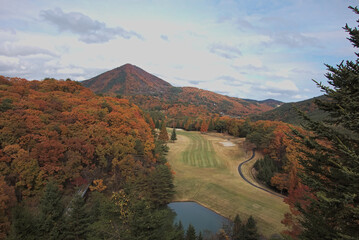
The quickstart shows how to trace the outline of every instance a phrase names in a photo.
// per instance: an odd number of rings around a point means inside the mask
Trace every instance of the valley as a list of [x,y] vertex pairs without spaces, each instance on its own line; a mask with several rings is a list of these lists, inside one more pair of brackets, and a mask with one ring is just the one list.
[[[284,230],[284,226],[280,222],[288,209],[282,198],[270,194],[259,189],[255,188],[243,180],[238,173],[238,164],[249,158],[252,152],[246,152],[243,148],[243,139],[217,133],[201,134],[197,132],[177,131],[177,141],[173,143],[169,142],[168,145],[170,149],[167,158],[174,172],[175,197],[174,201],[195,201],[217,212],[226,217],[233,218],[238,212],[243,220],[253,215],[258,224],[259,231],[267,237]],[[230,144],[222,144],[232,142],[234,146],[230,146]],[[248,170],[243,173],[248,175]]]

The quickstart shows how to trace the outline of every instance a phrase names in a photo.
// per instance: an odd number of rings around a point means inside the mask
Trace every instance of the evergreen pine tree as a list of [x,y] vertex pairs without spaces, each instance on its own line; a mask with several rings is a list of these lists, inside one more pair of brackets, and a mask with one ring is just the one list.
[[255,240],[259,239],[259,235],[257,231],[257,228],[256,223],[253,217],[251,215],[248,219],[246,224],[245,227],[244,239],[249,240]]
[[61,200],[62,195],[57,185],[53,182],[49,182],[46,186],[44,193],[40,201],[40,207],[39,205],[40,210],[39,219],[39,227],[38,229],[42,238],[40,239],[58,239],[62,231],[62,218],[64,210],[64,207]]
[[160,124],[158,118],[155,123],[155,127],[156,129],[160,129]]
[[184,240],[185,236],[185,232],[181,221],[180,220],[178,224],[175,224],[175,231],[176,231],[175,235],[174,240]]
[[[307,159],[301,159],[303,170],[300,176],[302,183],[308,186],[313,197],[309,199],[309,206],[303,207],[297,205],[302,214],[301,223],[303,229],[300,239],[359,239],[359,109],[359,54],[356,52],[357,60],[343,62],[335,67],[326,65],[329,71],[326,75],[330,87],[317,83],[325,94],[326,99],[315,101],[320,109],[328,113],[330,117],[326,121],[320,122],[314,121],[303,115],[306,122],[305,127],[315,134],[310,136],[303,136],[297,132],[294,133],[302,139],[301,141],[306,147],[305,154]],[[359,48],[359,32],[357,28],[350,28],[347,24],[344,28],[350,35],[349,39],[355,48]],[[351,8],[355,13],[359,14],[358,8]]]
[[194,226],[191,224],[190,223],[186,232],[186,235],[185,240],[196,240],[196,234]]
[[150,196],[149,195],[149,200],[156,206],[163,206],[168,204],[172,199],[174,194],[174,190],[173,179],[172,173],[168,166],[164,165],[158,165],[155,170],[151,172],[151,176],[150,174],[148,181],[149,188],[150,188],[148,192]]
[[171,139],[174,143],[175,140],[177,140],[176,134],[176,130],[174,127],[171,135]]
[[121,217],[120,212],[114,202],[102,193],[98,192],[91,192],[91,198],[94,202],[92,204],[90,211],[90,224],[88,230],[87,238],[90,240],[107,239],[118,239],[122,238],[126,239],[123,233],[119,228],[114,228],[114,226],[120,226],[121,222]]
[[64,239],[86,239],[86,236],[90,222],[90,218],[86,208],[85,203],[83,199],[80,195],[76,194],[76,195],[72,201],[70,208],[65,219],[64,234]]
[[197,240],[203,240],[202,232],[199,232],[198,237],[197,235]]
[[242,234],[243,228],[242,223],[238,214],[235,217],[234,221],[233,222],[233,234],[232,238],[235,240],[239,240],[242,239]]
[[154,208],[146,201],[141,200],[131,204],[131,210],[132,214],[129,225],[131,230],[131,236],[123,239],[140,240],[164,239],[168,239],[167,234],[172,236],[174,231],[173,226],[174,213],[166,207],[162,208]]
[[209,125],[208,128],[209,133],[210,132],[214,130],[214,124],[213,119],[210,119]]
[[32,240],[39,239],[38,237],[42,235],[37,231],[36,224],[36,222],[34,218],[30,213],[27,208],[24,207],[19,205],[19,206],[14,207],[12,211],[12,223],[9,236],[8,237],[9,240],[13,240],[24,239]]

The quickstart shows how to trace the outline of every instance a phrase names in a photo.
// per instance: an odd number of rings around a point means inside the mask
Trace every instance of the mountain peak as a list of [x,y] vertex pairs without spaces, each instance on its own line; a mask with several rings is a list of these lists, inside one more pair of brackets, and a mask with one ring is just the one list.
[[128,63],[124,65],[101,74],[95,77],[88,80],[83,81],[82,84],[97,93],[111,93],[129,95],[146,94],[151,94],[165,90],[173,86],[165,81],[153,75],[134,65]]
[[267,111],[277,107],[278,103],[274,100],[266,100],[262,102],[254,100],[247,100],[226,96],[213,92],[192,87],[174,87],[167,82],[151,74],[132,64],[126,64],[122,66],[106,72],[88,80],[81,82],[84,86],[89,88],[96,93],[103,93],[113,95],[118,94],[130,100],[142,108],[147,110],[160,109],[172,116],[177,116],[178,118],[189,117],[224,115],[233,116],[245,116],[249,114]]
[[127,63],[119,67],[115,68],[116,69],[122,69],[129,70],[133,70],[137,68],[137,69],[141,69],[140,68],[136,66],[129,63]]

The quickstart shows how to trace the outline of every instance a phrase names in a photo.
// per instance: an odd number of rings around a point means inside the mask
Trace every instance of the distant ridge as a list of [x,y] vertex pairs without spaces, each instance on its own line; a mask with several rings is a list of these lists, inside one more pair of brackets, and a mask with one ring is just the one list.
[[282,105],[283,103],[283,102],[273,99],[260,100],[260,101],[249,99],[242,99],[248,101],[252,101],[265,104],[274,108],[276,108]]
[[300,125],[303,121],[301,117],[298,113],[295,108],[296,108],[305,113],[314,120],[323,120],[327,115],[326,113],[318,109],[315,103],[315,99],[325,100],[325,95],[317,97],[298,102],[286,103],[283,104],[277,108],[273,109],[269,111],[254,115],[251,115],[251,120],[255,121],[260,120],[281,121],[292,124],[296,125]]
[[101,74],[88,80],[82,82],[83,86],[87,87],[96,93],[111,95],[119,95],[130,100],[145,110],[159,110],[170,116],[177,118],[205,116],[209,116],[214,114],[218,116],[225,115],[236,117],[240,117],[263,112],[270,110],[282,104],[282,102],[271,99],[260,101],[231,97],[193,87],[174,87],[169,83],[147,72],[136,66],[130,64],[126,64],[122,66]]

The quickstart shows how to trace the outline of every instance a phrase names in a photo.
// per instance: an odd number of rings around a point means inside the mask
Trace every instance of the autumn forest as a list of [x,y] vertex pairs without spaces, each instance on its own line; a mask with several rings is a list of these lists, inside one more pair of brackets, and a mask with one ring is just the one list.
[[[280,221],[286,229],[275,236],[264,236],[256,226],[257,216],[250,216],[246,225],[239,222],[240,211],[231,219],[232,225],[213,235],[211,239],[295,239],[359,239],[359,111],[359,66],[357,60],[344,62],[336,66],[327,65],[327,78],[329,85],[315,83],[324,92],[324,96],[289,105],[272,99],[260,101],[230,97],[193,87],[175,87],[131,64],[127,64],[82,82],[49,78],[29,81],[25,79],[0,76],[0,239],[127,239],[131,240],[156,239],[203,239],[201,233],[193,233],[192,225],[186,230],[181,224],[174,221],[175,213],[166,206],[172,202],[176,190],[173,181],[176,175],[168,161],[169,143],[177,140],[175,130],[199,132],[203,134],[213,133],[243,139],[243,147],[248,151],[255,151],[263,157],[257,160],[251,171],[257,183],[282,197],[289,210]],[[359,31],[346,26],[350,41],[355,48],[359,48]],[[355,13],[359,13],[358,8],[352,8]]]

